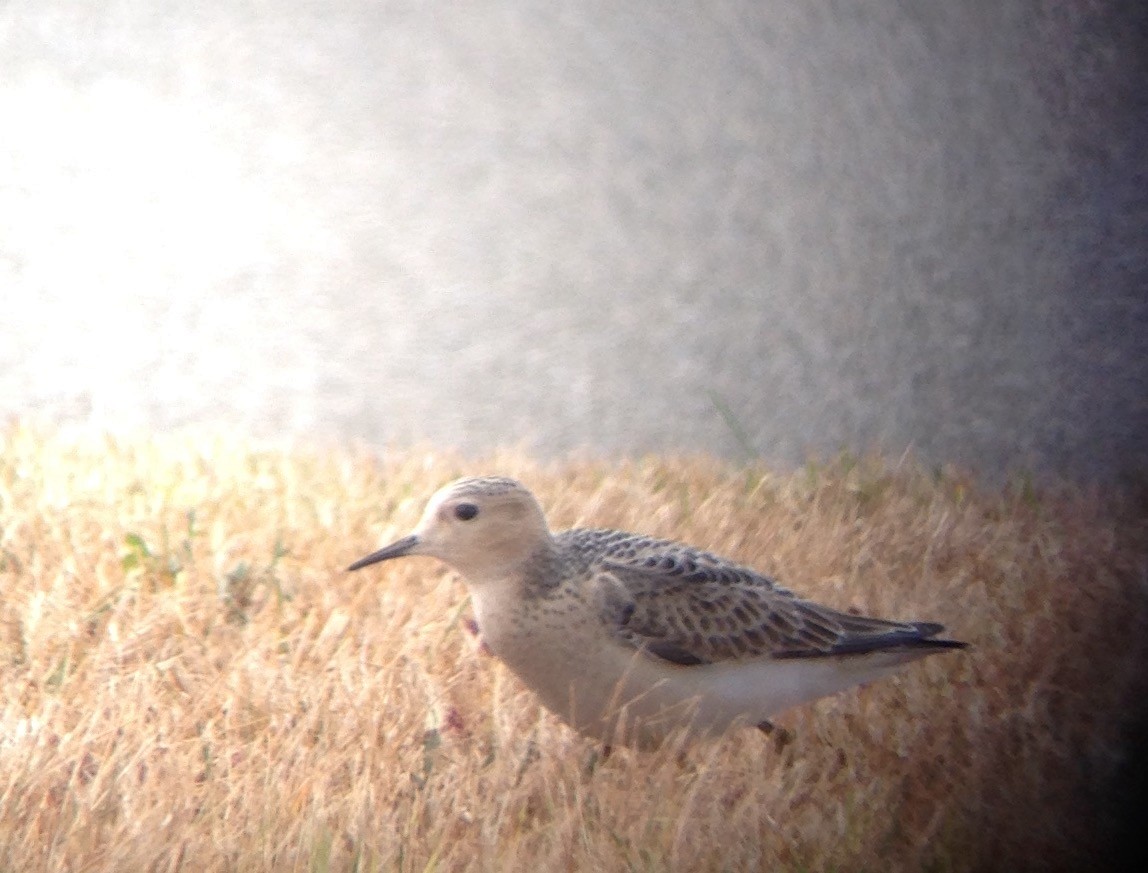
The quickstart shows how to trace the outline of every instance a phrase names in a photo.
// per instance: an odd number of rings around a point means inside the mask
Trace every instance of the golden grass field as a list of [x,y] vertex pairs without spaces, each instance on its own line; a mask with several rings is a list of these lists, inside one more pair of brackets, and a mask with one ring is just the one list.
[[[189,434],[148,439],[79,438],[12,425],[0,435],[0,871],[218,871],[931,870],[1099,869],[1116,862],[1116,844],[1138,826],[1134,773],[1142,770],[1148,639],[1148,538],[1144,493],[1014,485],[989,490],[953,471],[925,471],[911,461],[839,460],[785,474],[709,460],[652,458],[613,464],[582,460],[545,465],[513,452],[473,460],[414,450],[376,456],[360,449],[268,448],[226,437]],[[941,621],[973,648],[911,665],[898,677],[793,711],[781,720],[795,736],[784,748],[754,730],[648,753],[616,750],[609,757],[556,721],[465,630],[465,587],[431,559],[410,559],[347,575],[345,565],[412,527],[432,489],[459,475],[491,472],[519,476],[538,494],[554,526],[614,526],[687,540],[768,571],[805,596],[874,614]]]

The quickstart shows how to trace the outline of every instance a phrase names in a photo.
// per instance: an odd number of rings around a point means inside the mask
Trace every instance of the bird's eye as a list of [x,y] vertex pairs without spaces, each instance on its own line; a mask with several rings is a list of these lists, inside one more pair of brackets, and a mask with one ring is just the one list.
[[478,515],[479,509],[475,504],[463,502],[455,506],[454,510],[454,514],[457,519],[464,521],[468,521],[474,518]]

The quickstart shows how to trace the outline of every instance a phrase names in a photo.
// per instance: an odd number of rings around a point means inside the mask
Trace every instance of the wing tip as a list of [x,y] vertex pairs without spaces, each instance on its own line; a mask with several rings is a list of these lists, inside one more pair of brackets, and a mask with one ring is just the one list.
[[951,649],[963,649],[968,648],[970,644],[963,641],[948,639],[937,639],[936,635],[944,631],[946,626],[932,622],[918,622],[913,625],[920,635],[919,639],[909,644],[928,648]]
[[907,623],[907,629],[879,635],[859,636],[845,640],[825,649],[817,650],[791,650],[775,652],[773,656],[779,659],[788,659],[808,657],[830,657],[846,655],[862,655],[900,650],[905,651],[917,650],[921,655],[948,650],[959,650],[969,648],[970,644],[963,641],[948,639],[937,639],[936,635],[946,630],[943,624],[929,622]]

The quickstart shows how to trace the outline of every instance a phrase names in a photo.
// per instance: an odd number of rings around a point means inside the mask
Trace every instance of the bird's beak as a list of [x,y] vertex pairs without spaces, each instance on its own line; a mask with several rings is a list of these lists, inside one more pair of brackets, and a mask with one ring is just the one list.
[[347,571],[355,571],[367,566],[390,559],[412,554],[419,544],[419,537],[413,534],[399,540],[394,543],[368,555],[349,566]]

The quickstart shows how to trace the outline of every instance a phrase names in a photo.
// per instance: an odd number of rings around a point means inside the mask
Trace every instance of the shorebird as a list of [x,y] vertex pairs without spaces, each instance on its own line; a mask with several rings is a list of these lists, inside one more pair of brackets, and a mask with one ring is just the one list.
[[552,535],[536,497],[518,481],[502,477],[461,478],[434,493],[413,533],[351,564],[350,571],[395,558],[420,555],[441,559],[464,577],[471,593],[476,621],[484,644],[536,693],[545,706],[578,731],[606,742],[655,748],[671,731],[682,726],[698,734],[716,734],[738,724],[772,730],[769,719],[785,709],[889,675],[905,664],[934,653],[964,648],[965,642],[936,638],[944,626],[929,622],[901,622],[855,615],[802,599],[755,570],[686,544],[609,529],[574,529]]

